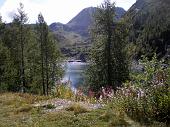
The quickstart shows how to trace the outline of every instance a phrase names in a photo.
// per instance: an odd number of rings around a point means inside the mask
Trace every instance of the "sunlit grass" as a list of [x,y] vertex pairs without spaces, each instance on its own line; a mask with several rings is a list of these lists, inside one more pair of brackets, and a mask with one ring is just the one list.
[[68,108],[57,111],[48,112],[44,111],[52,108],[56,108],[52,105],[48,105],[48,108],[40,107],[42,106],[36,107],[32,105],[35,103],[43,100],[47,100],[49,97],[31,95],[27,94],[13,93],[3,93],[5,94],[0,94],[0,127],[110,127],[120,125],[126,125],[126,122],[123,117],[118,118],[120,117],[116,113],[112,111],[107,107],[100,109],[93,110],[89,110],[85,107],[79,104],[79,102],[74,103],[68,107]]
[[84,107],[77,103],[76,103],[74,104],[73,104],[65,109],[67,110],[65,111],[73,111],[75,115],[82,113],[85,113],[89,111]]

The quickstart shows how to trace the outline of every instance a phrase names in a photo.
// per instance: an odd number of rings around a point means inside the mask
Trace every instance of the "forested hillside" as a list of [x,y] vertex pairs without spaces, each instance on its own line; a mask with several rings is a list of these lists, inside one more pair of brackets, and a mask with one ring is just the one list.
[[129,42],[131,42],[136,46],[136,56],[134,57],[138,57],[142,54],[144,54],[148,56],[152,56],[155,51],[157,53],[159,57],[169,57],[168,54],[170,46],[170,35],[169,37],[170,31],[170,12],[169,14],[170,8],[170,2],[167,0],[137,0],[137,1],[128,11],[125,16],[125,17],[128,21],[130,29],[129,34]]

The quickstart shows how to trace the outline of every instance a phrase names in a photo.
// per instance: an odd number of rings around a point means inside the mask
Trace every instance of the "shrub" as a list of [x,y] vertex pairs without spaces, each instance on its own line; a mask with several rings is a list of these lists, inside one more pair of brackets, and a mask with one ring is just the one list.
[[52,91],[52,95],[59,98],[68,99],[73,99],[74,95],[74,94],[70,87],[66,85],[62,84],[60,85],[58,85],[54,87]]
[[44,106],[46,109],[54,109],[55,107],[55,105],[49,104],[48,104]]
[[88,112],[88,110],[84,107],[79,104],[76,103],[66,108],[66,111],[73,111],[75,115],[82,113]]
[[164,122],[168,124],[169,124],[170,118],[169,113],[170,115],[170,88],[168,82],[169,78],[169,68],[164,68],[162,67],[163,63],[163,61],[158,61],[154,55],[153,60],[149,61],[145,56],[141,62],[144,68],[144,72],[133,75],[132,76],[132,81],[124,84],[124,87],[117,91],[117,93],[116,97],[113,102],[118,105],[120,110],[124,110],[127,114],[129,116],[133,119],[142,123],[151,123],[155,121]]
[[109,126],[129,126],[129,124],[126,120],[125,117],[125,113],[120,111],[118,108],[118,105],[115,105],[115,103],[113,104],[114,103],[109,103],[106,107],[106,108],[105,112],[98,118],[104,121],[109,123]]

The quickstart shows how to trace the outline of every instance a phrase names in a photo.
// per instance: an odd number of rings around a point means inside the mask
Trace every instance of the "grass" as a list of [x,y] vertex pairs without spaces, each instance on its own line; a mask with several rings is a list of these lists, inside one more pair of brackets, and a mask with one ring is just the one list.
[[48,109],[54,109],[55,107],[55,106],[51,104],[47,104],[45,107]]
[[66,108],[66,111],[73,111],[74,112],[74,116],[75,115],[82,113],[85,113],[89,111],[84,107],[77,103],[74,104]]
[[[43,107],[33,107],[33,103],[43,100],[47,100],[49,98],[48,97],[29,95],[29,94],[7,93],[3,93],[5,94],[0,94],[0,127],[104,127],[125,126],[132,126],[136,127],[137,125],[136,123],[128,124],[126,119],[117,115],[118,113],[115,112],[110,109],[109,111],[107,107],[90,111],[76,103],[65,109],[55,112],[45,112]],[[49,105],[49,109],[54,108],[53,105]]]

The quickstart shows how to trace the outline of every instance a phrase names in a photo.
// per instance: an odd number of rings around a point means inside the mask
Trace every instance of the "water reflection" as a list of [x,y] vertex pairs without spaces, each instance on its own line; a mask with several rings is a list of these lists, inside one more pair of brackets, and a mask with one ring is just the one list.
[[84,70],[86,69],[87,65],[87,63],[79,62],[66,62],[65,65],[65,74],[63,78],[62,82],[66,82],[71,81],[71,85],[72,89],[74,89],[83,84],[84,82]]

